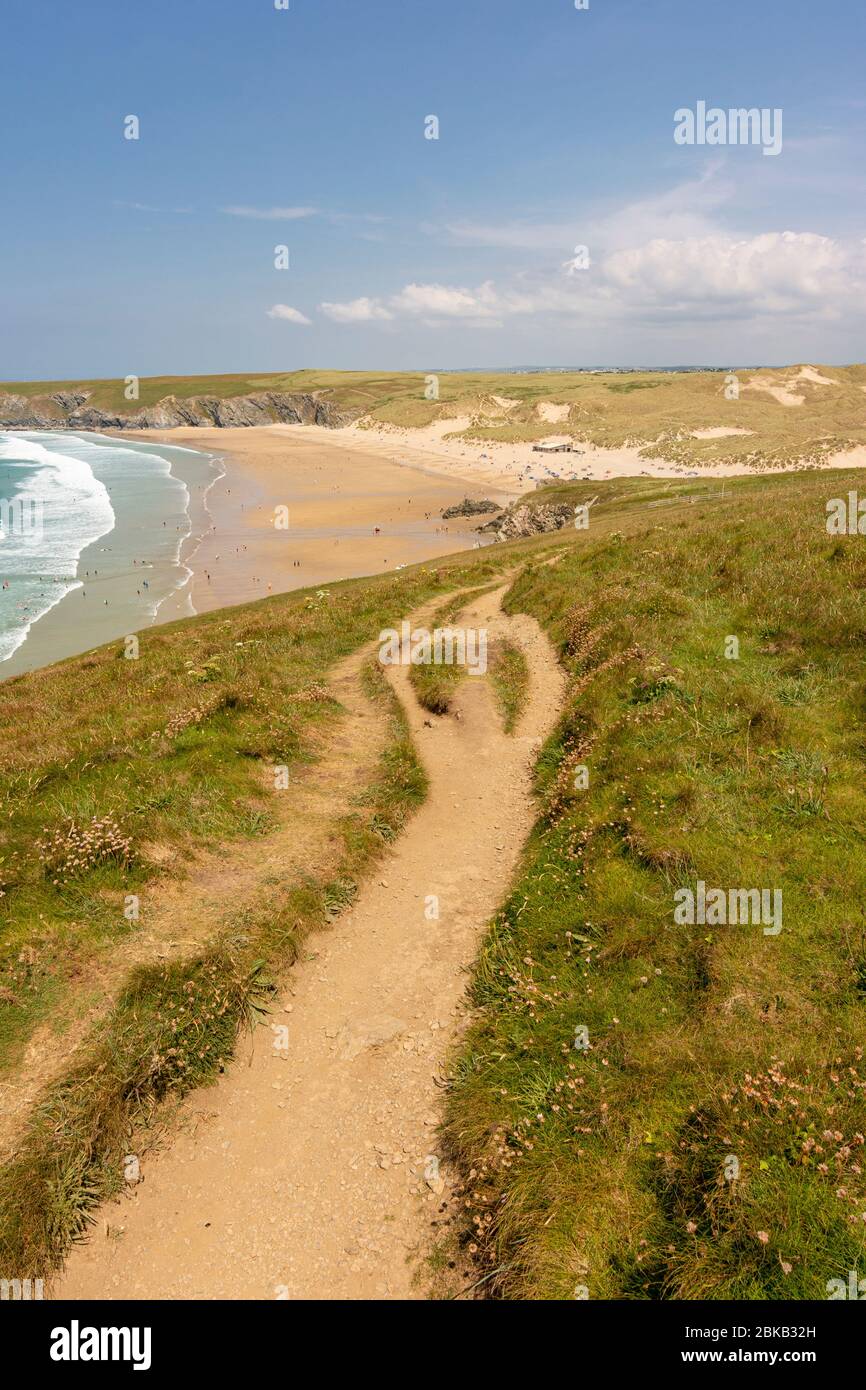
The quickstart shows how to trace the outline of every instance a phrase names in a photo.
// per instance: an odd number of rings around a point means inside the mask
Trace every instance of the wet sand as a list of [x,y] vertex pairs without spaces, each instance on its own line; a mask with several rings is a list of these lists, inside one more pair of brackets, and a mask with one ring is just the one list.
[[[99,578],[88,578],[85,599],[78,588],[32,625],[27,641],[0,668],[0,680],[33,670],[158,624],[296,589],[394,571],[400,567],[488,543],[475,533],[484,516],[442,521],[441,512],[467,495],[508,505],[518,490],[468,483],[373,453],[333,445],[331,431],[274,426],[231,429],[182,428],[164,431],[106,432],[142,445],[179,444],[212,457],[223,476],[190,486],[190,533],[181,548],[179,586],[162,601],[153,620],[143,607],[137,623],[124,606],[112,603],[118,583],[138,582],[112,562],[110,534],[98,559]],[[173,458],[173,471],[183,478],[185,459]],[[139,553],[147,554],[147,538],[142,536]]]
[[[441,511],[466,497],[491,499],[502,506],[556,478],[599,479],[623,476],[689,477],[699,473],[669,461],[640,459],[637,446],[609,450],[580,444],[574,454],[538,455],[529,444],[478,443],[450,436],[470,422],[452,418],[417,430],[358,424],[339,429],[286,425],[226,429],[185,427],[161,431],[108,432],[146,446],[148,442],[181,445],[214,457],[225,473],[215,481],[190,488],[191,531],[180,555],[189,577],[159,606],[155,621],[159,623],[300,588],[380,574],[486,543],[476,532],[484,517],[441,520]],[[34,624],[27,642],[0,669],[1,679],[147,628],[149,617],[138,628],[108,607],[74,606],[67,600]],[[866,466],[866,451],[853,450],[828,460],[828,466]],[[95,598],[111,592],[115,577],[108,566]],[[699,476],[726,476],[743,470],[702,468]],[[172,466],[183,477],[183,459]]]
[[[192,569],[185,569],[185,558],[211,523],[207,505],[208,491],[219,471],[206,452],[171,451],[172,474],[186,485],[188,496],[188,523],[181,511],[161,524],[170,526],[167,533],[158,530],[160,512],[150,517],[128,499],[120,504],[114,491],[115,528],[82,550],[77,567],[78,583],[32,623],[26,639],[8,659],[0,663],[0,682],[139,632],[154,624],[193,614],[188,588]],[[166,534],[171,539],[172,556],[152,559],[163,551]],[[140,433],[132,441],[146,450],[150,441]],[[154,599],[175,585],[159,603],[153,616]],[[181,546],[179,566],[174,559],[177,544]]]
[[[220,457],[226,472],[206,494],[210,528],[195,547],[183,555],[193,572],[188,592],[196,612],[242,603],[267,595],[344,579],[393,572],[396,568],[472,547],[480,541],[475,529],[485,517],[441,520],[441,511],[466,497],[490,497],[504,506],[519,493],[513,482],[508,489],[446,476],[370,452],[334,444],[329,430],[275,426],[232,429],[183,428],[130,435],[199,448]],[[160,622],[179,615],[166,604],[160,609]],[[174,606],[184,603],[181,591],[171,600]]]

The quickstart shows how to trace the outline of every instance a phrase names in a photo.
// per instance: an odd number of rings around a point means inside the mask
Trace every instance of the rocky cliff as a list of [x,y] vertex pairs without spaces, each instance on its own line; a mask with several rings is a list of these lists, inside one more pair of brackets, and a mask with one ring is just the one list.
[[106,429],[167,429],[179,426],[208,427],[237,427],[283,423],[314,425],[335,428],[351,423],[359,412],[343,410],[313,394],[268,391],[225,399],[209,396],[180,399],[170,395],[150,406],[119,414],[89,405],[90,391],[83,389],[33,397],[0,393],[0,428],[101,430]]

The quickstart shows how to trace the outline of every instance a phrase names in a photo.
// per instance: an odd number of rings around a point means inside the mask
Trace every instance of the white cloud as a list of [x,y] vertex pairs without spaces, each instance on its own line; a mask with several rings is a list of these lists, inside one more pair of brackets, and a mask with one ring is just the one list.
[[357,222],[376,224],[381,224],[386,222],[388,218],[380,214],[336,212],[329,214],[329,220],[335,224]]
[[[707,164],[698,176],[655,195],[624,205],[597,208],[594,212],[577,212],[569,219],[545,222],[531,222],[524,219],[503,220],[494,224],[463,221],[446,224],[444,230],[451,242],[461,245],[487,247],[494,249],[568,251],[575,245],[592,244],[610,249],[659,235],[674,237],[700,235],[716,228],[709,215],[730,199],[734,190],[721,176],[724,160],[720,158]],[[440,234],[438,228],[428,227],[431,233]]]
[[658,237],[682,240],[706,236],[719,231],[718,212],[736,193],[735,187],[723,177],[724,162],[722,158],[708,164],[696,178],[673,186],[659,194],[609,209],[590,219],[585,234],[577,239],[608,253],[618,248],[641,244]]
[[747,232],[724,224],[739,208],[741,189],[729,181],[724,155],[706,164],[698,175],[657,194],[625,204],[597,206],[567,222],[514,220],[493,224],[454,222],[444,229],[454,243],[537,253],[522,258],[523,270],[503,272],[473,288],[460,283],[412,283],[376,299],[360,299],[347,306],[322,306],[333,317],[356,322],[378,318],[417,321],[436,328],[457,322],[469,328],[494,327],[520,316],[569,322],[575,328],[595,331],[616,325],[631,333],[638,324],[704,325],[712,318],[777,334],[781,323],[799,320],[810,325],[866,313],[866,242],[812,231],[762,230],[759,222]]
[[863,243],[845,243],[816,233],[767,232],[744,240],[719,234],[677,241],[657,237],[644,245],[615,252],[603,262],[602,271],[607,284],[621,300],[637,309],[651,304],[674,314],[725,306],[748,315],[839,311],[852,302],[866,303],[866,255]]
[[434,326],[447,321],[459,320],[471,326],[488,325],[498,320],[504,307],[508,306],[512,312],[519,312],[517,298],[513,296],[503,298],[496,290],[492,282],[488,281],[474,289],[440,284],[409,283],[398,292],[386,298],[363,297],[344,303],[324,302],[320,306],[325,315],[338,323],[355,323],[393,320],[399,318],[417,319]]
[[318,210],[313,207],[300,206],[294,207],[278,207],[262,208],[234,205],[221,209],[225,214],[238,217],[261,220],[296,220],[305,218],[315,215]]
[[393,316],[378,299],[361,297],[352,301],[343,303],[335,302],[324,302],[319,306],[324,314],[336,323],[355,323],[390,320]]
[[679,239],[659,237],[592,258],[587,269],[576,269],[577,261],[559,262],[500,286],[489,279],[475,289],[452,285],[411,283],[385,300],[357,300],[350,306],[327,306],[332,318],[342,312],[342,321],[368,321],[377,317],[417,319],[433,327],[458,320],[471,327],[488,327],[519,316],[564,316],[585,324],[612,321],[674,319],[700,321],[710,317],[745,320],[798,316],[816,320],[841,317],[848,309],[866,311],[866,241],[847,242],[808,232],[766,232],[745,239],[718,232]]
[[310,326],[311,320],[298,310],[290,306],[282,304],[275,304],[272,308],[267,311],[267,316],[273,319],[281,320],[291,322],[296,324]]
[[498,312],[498,298],[492,282],[488,281],[474,290],[438,284],[425,284],[411,283],[405,287],[389,301],[396,313],[412,316],[420,316],[430,319],[478,319],[495,317]]

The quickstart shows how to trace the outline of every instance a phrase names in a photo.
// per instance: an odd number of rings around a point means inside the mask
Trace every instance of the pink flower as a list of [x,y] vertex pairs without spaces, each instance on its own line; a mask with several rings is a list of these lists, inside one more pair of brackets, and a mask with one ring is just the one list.
[[757,1237],[761,1243],[766,1245],[769,1241],[770,1238],[768,1233],[760,1230],[757,1234]]

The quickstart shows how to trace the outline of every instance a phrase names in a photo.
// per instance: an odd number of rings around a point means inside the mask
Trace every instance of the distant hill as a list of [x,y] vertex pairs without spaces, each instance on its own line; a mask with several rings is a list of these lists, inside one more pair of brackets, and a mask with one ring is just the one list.
[[170,428],[177,426],[253,426],[283,422],[335,427],[353,423],[412,429],[454,419],[454,433],[473,442],[512,443],[543,439],[553,429],[577,442],[610,447],[637,445],[643,458],[664,458],[694,467],[724,463],[752,470],[819,464],[866,443],[866,364],[843,367],[798,366],[770,369],[575,372],[542,370],[534,372],[385,373],[306,370],[291,373],[143,378],[133,383],[134,399],[126,399],[131,388],[123,379],[0,383],[0,427],[32,429]]

